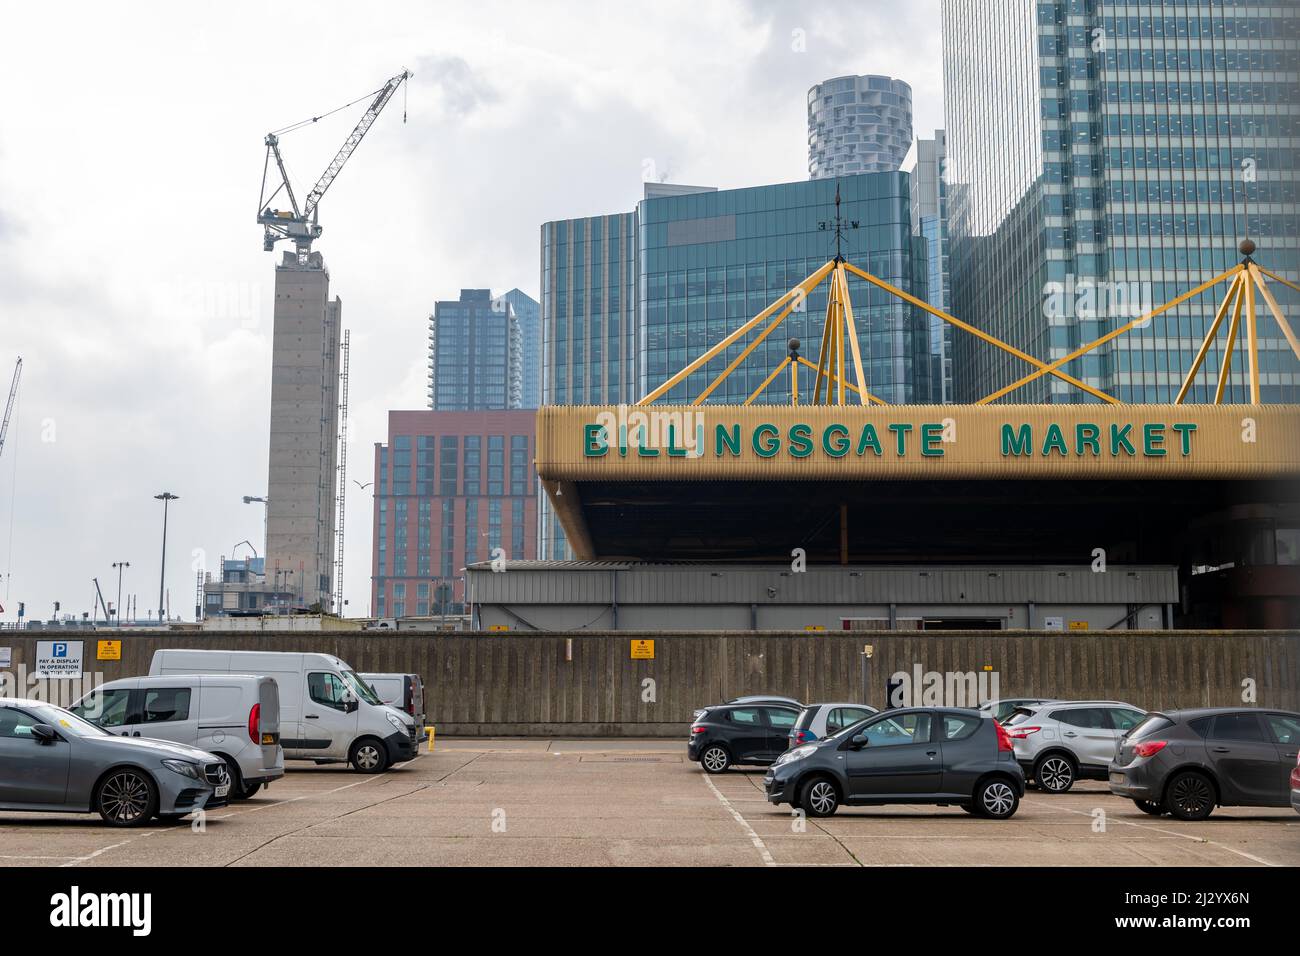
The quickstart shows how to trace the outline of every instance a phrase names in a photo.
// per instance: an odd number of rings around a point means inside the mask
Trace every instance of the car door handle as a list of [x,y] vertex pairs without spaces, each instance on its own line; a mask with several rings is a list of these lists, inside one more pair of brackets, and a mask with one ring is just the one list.
[[319,715],[314,714],[305,715],[306,720],[307,719],[319,719]]
[[1075,732],[1065,732],[1062,736],[1069,738],[1074,738],[1078,736]]
[[1230,748],[1222,747],[1215,747],[1217,748],[1212,748],[1212,752],[1217,753],[1229,753],[1231,752]]

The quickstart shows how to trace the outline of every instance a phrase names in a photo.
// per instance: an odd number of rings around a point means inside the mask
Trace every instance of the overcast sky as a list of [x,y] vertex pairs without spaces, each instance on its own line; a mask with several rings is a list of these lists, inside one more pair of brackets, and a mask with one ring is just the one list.
[[[416,75],[385,111],[321,205],[322,251],[352,335],[349,475],[371,478],[374,442],[385,440],[386,410],[425,407],[427,313],[466,286],[537,293],[540,222],[633,209],[644,177],[727,188],[806,179],[806,91],[819,80],[850,73],[889,73],[913,85],[916,134],[943,126],[938,0],[833,4],[754,0],[660,0],[654,4],[472,1],[413,4],[21,4],[6,8],[0,46],[0,402],[19,354],[25,361],[19,403],[0,461],[0,621],[14,621],[20,599],[29,618],[90,609],[96,575],[110,603],[117,598],[113,561],[128,561],[123,593],[137,593],[141,615],[158,604],[162,490],[181,495],[171,506],[166,574],[172,612],[193,618],[196,568],[213,569],[246,538],[262,551],[262,512],[240,496],[265,494],[274,255],[263,251],[255,217],[265,132],[354,100],[406,66]],[[284,138],[283,148],[301,197],[361,115],[358,107]],[[346,589],[350,614],[365,614],[369,603],[371,499],[352,485],[348,494]]]

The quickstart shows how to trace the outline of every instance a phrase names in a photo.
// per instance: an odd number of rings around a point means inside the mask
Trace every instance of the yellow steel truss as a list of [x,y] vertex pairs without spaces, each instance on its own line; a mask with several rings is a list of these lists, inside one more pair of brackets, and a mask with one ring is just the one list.
[[[849,291],[849,273],[899,299],[1033,366],[1034,371],[978,400],[976,404],[991,403],[1048,374],[1110,404],[1120,404],[1120,400],[1062,371],[1064,366],[1124,334],[1144,327],[1154,318],[1226,281],[1229,286],[1177,394],[1175,404],[1183,404],[1210,352],[1226,316],[1231,316],[1213,401],[1220,405],[1228,382],[1232,356],[1244,317],[1250,404],[1260,403],[1259,337],[1255,299],[1257,290],[1299,360],[1300,342],[1265,280],[1265,276],[1300,293],[1300,286],[1258,266],[1251,258],[1256,246],[1248,239],[1239,245],[1244,258],[1240,264],[1048,364],[959,319],[836,256],[640,400],[637,405],[653,403],[776,313],[774,317],[690,404],[701,404],[798,308],[821,282],[829,278],[828,299],[816,364],[798,354],[799,341],[791,339],[790,352],[742,404],[752,404],[788,366],[790,370],[790,404],[799,404],[798,368],[802,365],[814,372],[811,404],[846,405],[855,395],[858,404],[888,404],[868,390]],[[851,360],[853,381],[846,374],[846,360]]]

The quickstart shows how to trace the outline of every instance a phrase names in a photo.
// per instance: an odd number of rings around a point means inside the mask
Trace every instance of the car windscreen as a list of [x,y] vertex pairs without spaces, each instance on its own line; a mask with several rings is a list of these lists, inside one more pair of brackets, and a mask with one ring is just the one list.
[[99,727],[64,709],[48,705],[41,705],[29,708],[32,714],[62,732],[68,733],[74,736],[83,737],[112,736],[111,734]]
[[1141,740],[1174,726],[1174,722],[1160,714],[1150,714],[1138,723],[1127,735],[1129,740]]
[[343,670],[340,674],[354,695],[372,705],[379,705],[383,703],[373,690],[353,672],[349,670]]

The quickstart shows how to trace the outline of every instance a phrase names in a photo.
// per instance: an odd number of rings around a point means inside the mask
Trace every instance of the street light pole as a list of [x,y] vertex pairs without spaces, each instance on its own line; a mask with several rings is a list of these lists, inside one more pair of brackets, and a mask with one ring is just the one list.
[[117,601],[115,613],[117,620],[117,625],[120,629],[121,623],[121,603],[122,577],[123,569],[130,566],[129,562],[114,562],[112,567],[118,570],[119,578],[117,593]]
[[160,623],[164,620],[164,605],[165,569],[168,510],[169,501],[178,500],[179,496],[166,491],[162,493],[154,496],[156,500],[161,500],[164,504],[164,519],[162,539],[162,561],[160,569],[160,586],[158,604]]

